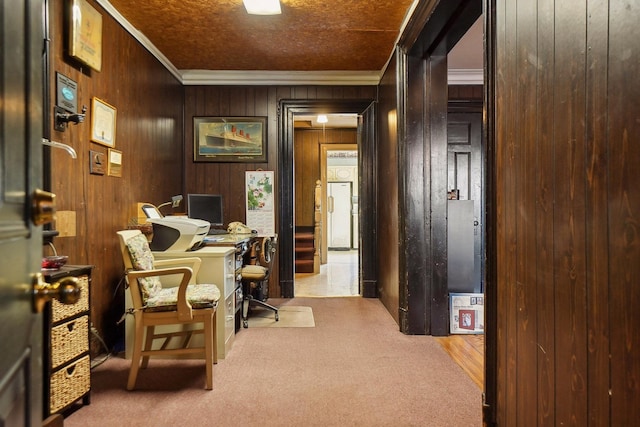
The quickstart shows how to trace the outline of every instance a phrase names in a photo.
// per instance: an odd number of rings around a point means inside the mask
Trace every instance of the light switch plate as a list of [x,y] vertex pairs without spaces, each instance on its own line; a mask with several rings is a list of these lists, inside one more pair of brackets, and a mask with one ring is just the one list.
[[105,153],[100,152],[96,151],[90,150],[90,174],[103,175],[105,174],[105,165],[106,167],[105,158]]

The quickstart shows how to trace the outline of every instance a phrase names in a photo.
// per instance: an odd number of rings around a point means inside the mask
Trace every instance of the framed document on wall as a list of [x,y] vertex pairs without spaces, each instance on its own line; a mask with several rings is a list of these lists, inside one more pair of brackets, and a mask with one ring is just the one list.
[[92,97],[91,120],[91,141],[113,148],[115,145],[116,121],[116,108],[102,100],[96,97]]
[[102,15],[85,0],[70,0],[70,9],[68,10],[69,32],[69,55],[97,71],[101,71],[102,47]]

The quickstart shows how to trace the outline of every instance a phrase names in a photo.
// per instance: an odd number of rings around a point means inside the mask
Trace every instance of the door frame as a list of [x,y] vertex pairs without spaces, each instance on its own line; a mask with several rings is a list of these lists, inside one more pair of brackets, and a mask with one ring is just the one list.
[[[278,130],[279,139],[278,150],[278,175],[277,184],[279,197],[279,221],[277,225],[279,240],[279,281],[282,298],[294,298],[295,245],[294,240],[295,219],[294,170],[294,120],[296,115],[304,115],[349,113],[361,115],[362,124],[358,125],[359,185],[360,206],[375,206],[375,175],[374,171],[375,161],[375,99],[358,99],[356,100],[281,100],[279,105]],[[365,236],[360,232],[361,243],[359,247],[360,269],[360,288],[364,297],[377,297],[376,271],[375,264],[377,253],[377,243],[375,237],[370,235]],[[359,229],[375,229],[375,215],[370,208],[367,212],[360,211]],[[366,245],[367,251],[361,250]]]
[[[426,146],[432,137],[435,123],[437,132],[446,126],[446,121],[433,121],[440,114],[446,115],[445,80],[433,81],[434,74],[446,75],[446,55],[443,68],[429,60],[434,54],[441,54],[444,47],[466,32],[480,13],[484,13],[484,108],[483,135],[485,155],[485,216],[484,220],[485,262],[485,382],[483,396],[483,420],[486,425],[495,425],[495,408],[497,397],[497,311],[496,266],[495,163],[495,89],[496,81],[495,58],[496,0],[451,0],[447,2],[419,2],[398,44],[404,55],[399,58],[400,68],[400,94],[403,122],[399,123],[403,143],[408,143],[413,137]],[[405,249],[400,267],[401,285],[407,287],[401,294],[407,301],[400,301],[402,311],[412,314],[402,319],[405,333],[430,333],[431,324],[433,311],[431,295],[434,277],[439,272],[430,269],[437,264],[429,249],[415,252],[427,259],[427,264],[411,265],[407,260],[407,255],[413,255],[410,249]],[[421,236],[426,238],[424,228],[431,227],[431,217],[405,218],[408,211],[406,205],[400,207],[400,223],[404,225],[400,245],[406,245],[408,236],[413,231],[422,232]],[[409,288],[409,284],[422,279],[423,287]],[[424,156],[426,170],[432,158]],[[429,208],[429,200],[421,200]],[[419,123],[412,128],[408,123]],[[410,181],[411,176],[400,178]],[[429,247],[433,247],[434,242],[430,240]],[[436,286],[442,293],[443,288]]]
[[[321,164],[320,168],[321,182],[321,193],[322,201],[321,212],[323,221],[326,221],[328,217],[326,202],[327,196],[327,151],[334,150],[339,150],[358,151],[358,144],[334,144],[324,143],[320,145],[320,158]],[[322,263],[326,263],[328,246],[328,236],[327,227],[322,226],[322,233],[321,258]]]

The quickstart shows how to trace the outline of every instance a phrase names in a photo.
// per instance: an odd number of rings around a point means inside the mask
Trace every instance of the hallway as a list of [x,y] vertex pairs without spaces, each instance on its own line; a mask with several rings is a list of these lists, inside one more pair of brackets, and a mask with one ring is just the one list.
[[[295,297],[332,297],[359,296],[358,279],[358,250],[350,251],[328,251],[328,263],[321,266],[321,274],[299,273],[295,275]],[[484,374],[484,335],[450,335],[443,337],[437,337],[436,340],[450,357],[464,370],[479,388],[483,390]]]
[[349,251],[328,251],[328,261],[325,265],[321,265],[319,274],[305,273],[299,273],[295,274],[295,286],[294,288],[296,297],[332,297],[355,296],[360,296],[358,280],[358,250],[351,250]]

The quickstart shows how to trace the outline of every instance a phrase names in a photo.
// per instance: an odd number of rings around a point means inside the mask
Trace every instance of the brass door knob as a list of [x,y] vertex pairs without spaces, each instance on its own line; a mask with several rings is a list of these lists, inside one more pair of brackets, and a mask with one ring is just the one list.
[[76,277],[69,276],[64,278],[59,281],[52,283],[45,282],[42,273],[35,273],[32,278],[33,294],[33,311],[36,313],[41,313],[46,303],[54,298],[63,304],[74,304],[79,300],[81,292],[79,281]]
[[55,194],[42,190],[36,189],[33,195],[32,205],[32,220],[35,225],[41,225],[55,221],[56,206],[55,203]]

